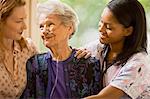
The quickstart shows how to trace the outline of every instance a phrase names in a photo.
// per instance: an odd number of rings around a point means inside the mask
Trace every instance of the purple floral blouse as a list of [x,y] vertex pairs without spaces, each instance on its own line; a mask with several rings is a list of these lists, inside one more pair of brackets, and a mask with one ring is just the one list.
[[[74,57],[74,55],[76,51],[74,50],[73,49],[72,55],[62,64],[66,65],[63,67],[64,81],[67,94],[65,98],[70,99],[76,99],[99,93],[100,89],[100,67],[99,60],[96,59],[91,57],[87,59],[81,59],[79,60]],[[52,73],[50,73],[51,69],[52,61],[52,59],[49,53],[48,51],[48,53],[40,54],[34,56],[28,60],[27,65],[27,85],[25,90],[21,98],[24,99],[32,98],[33,99],[50,99],[50,94],[52,90],[53,85],[49,82],[47,82],[52,80],[51,75],[52,77]],[[58,76],[58,78],[59,80],[59,77],[63,77],[62,76]],[[59,98],[63,99],[60,97],[59,97]]]

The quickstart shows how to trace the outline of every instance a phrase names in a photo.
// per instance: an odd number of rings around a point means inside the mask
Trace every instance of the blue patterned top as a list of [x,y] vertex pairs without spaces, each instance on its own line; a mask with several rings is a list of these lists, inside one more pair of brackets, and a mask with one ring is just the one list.
[[[52,66],[54,62],[49,52],[41,54],[38,54],[29,59],[27,63],[27,85],[25,90],[22,96],[21,95],[21,99],[46,99],[56,99],[57,96],[57,98],[62,99],[77,99],[85,97],[91,95],[99,93],[101,89],[100,86],[100,67],[99,60],[95,59],[96,58],[91,57],[87,59],[77,59],[73,56],[76,52],[74,49],[71,55],[67,60],[59,62],[63,68],[60,69],[64,71],[62,72],[61,70],[61,75],[58,67],[58,81],[56,85],[54,93],[55,95],[51,97],[50,96],[56,78],[56,73],[55,76],[52,74],[57,72],[56,71],[52,73],[53,70]],[[66,86],[60,89],[58,87],[62,86]],[[62,82],[61,84],[60,86],[60,82]],[[59,92],[55,91],[58,90]],[[62,81],[59,80],[62,79]],[[55,77],[55,79],[53,78],[54,77]],[[63,77],[65,78],[60,78]]]

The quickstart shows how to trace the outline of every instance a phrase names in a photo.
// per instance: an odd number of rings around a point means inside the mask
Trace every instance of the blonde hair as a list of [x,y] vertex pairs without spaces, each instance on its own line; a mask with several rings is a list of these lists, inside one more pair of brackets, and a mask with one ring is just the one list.
[[[5,51],[5,45],[4,47],[2,39],[3,37],[3,33],[1,33],[2,23],[3,22],[5,22],[8,16],[9,17],[11,15],[12,11],[15,7],[22,6],[24,6],[26,4],[24,0],[0,0],[0,52],[2,51],[2,52]],[[24,48],[25,40],[23,38],[21,39],[19,40],[21,41],[18,41],[22,49],[23,46]],[[0,53],[1,54],[3,53]]]
[[77,15],[75,11],[68,5],[59,1],[49,1],[45,2],[41,4],[38,5],[39,18],[43,16],[46,16],[54,14],[59,16],[61,20],[64,25],[69,25],[67,24],[71,23],[73,24],[73,28],[74,30],[72,34],[72,35],[77,31],[79,23],[79,20]]
[[4,21],[2,20],[6,21],[5,20],[11,13],[14,8],[18,6],[24,6],[25,5],[25,1],[23,0],[0,0],[0,21]]

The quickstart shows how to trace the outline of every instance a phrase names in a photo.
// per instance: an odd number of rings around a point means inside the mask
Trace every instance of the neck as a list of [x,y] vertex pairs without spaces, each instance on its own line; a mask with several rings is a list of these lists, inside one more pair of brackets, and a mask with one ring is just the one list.
[[71,54],[72,50],[69,46],[60,45],[58,46],[57,46],[49,48],[51,51],[52,56],[53,60],[62,61],[66,60]]
[[4,49],[8,51],[13,51],[13,40],[9,39],[4,39],[4,37],[1,41],[3,46],[4,46]]
[[119,43],[111,44],[110,45],[110,52],[117,53],[121,53],[123,48],[124,42],[125,41],[120,41]]
[[123,46],[123,42],[118,42],[120,43],[115,44],[117,43],[113,44],[110,44],[110,50],[108,56],[108,60],[112,61],[112,60],[116,59],[117,56],[122,52]]

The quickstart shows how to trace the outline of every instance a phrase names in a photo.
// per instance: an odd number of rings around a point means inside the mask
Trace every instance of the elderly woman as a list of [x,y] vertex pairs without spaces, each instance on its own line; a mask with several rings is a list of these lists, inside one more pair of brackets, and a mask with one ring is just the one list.
[[50,50],[46,53],[36,55],[29,59],[27,65],[27,75],[28,80],[26,88],[23,95],[22,94],[22,98],[28,98],[53,99],[66,99],[81,98],[89,95],[96,94],[100,91],[100,86],[99,82],[100,76],[99,61],[94,58],[91,57],[87,59],[81,59],[79,60],[74,57],[76,50],[69,46],[68,42],[71,37],[75,32],[77,28],[79,22],[76,14],[72,8],[65,4],[60,2],[46,2],[46,3],[39,5],[40,15],[40,24],[41,36],[43,40],[44,45]]

